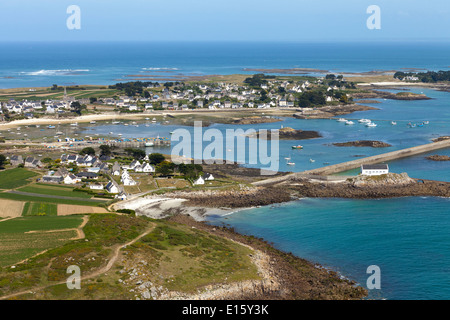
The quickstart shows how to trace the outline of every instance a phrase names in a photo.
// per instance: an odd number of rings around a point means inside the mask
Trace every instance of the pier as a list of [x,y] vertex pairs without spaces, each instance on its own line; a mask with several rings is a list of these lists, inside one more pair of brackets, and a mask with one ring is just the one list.
[[450,139],[441,141],[409,148],[403,149],[382,154],[359,159],[323,167],[306,171],[294,173],[280,177],[267,179],[265,180],[254,182],[253,185],[263,185],[283,182],[293,178],[317,176],[327,176],[357,168],[364,164],[367,165],[386,162],[408,157],[450,147]]

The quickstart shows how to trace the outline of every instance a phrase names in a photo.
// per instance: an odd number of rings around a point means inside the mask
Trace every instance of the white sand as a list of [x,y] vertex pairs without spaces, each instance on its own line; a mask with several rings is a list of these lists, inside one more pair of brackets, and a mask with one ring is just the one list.
[[204,221],[207,215],[225,215],[238,210],[211,208],[207,208],[186,206],[183,204],[187,199],[169,198],[145,197],[140,198],[134,199],[121,202],[114,205],[114,209],[128,209],[135,210],[137,216],[145,216],[156,219],[161,219],[174,214],[184,214],[189,215],[198,221]]

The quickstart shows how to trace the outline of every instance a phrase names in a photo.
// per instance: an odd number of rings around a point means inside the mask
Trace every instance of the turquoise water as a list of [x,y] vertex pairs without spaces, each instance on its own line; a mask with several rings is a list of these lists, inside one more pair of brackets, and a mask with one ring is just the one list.
[[[370,290],[369,299],[450,299],[450,236],[448,231],[450,226],[450,199],[429,197],[410,197],[406,198],[371,200],[337,199],[304,199],[290,203],[240,211],[224,217],[215,216],[208,219],[211,224],[225,224],[233,227],[239,232],[264,238],[278,248],[332,269],[364,286],[369,275],[366,271],[369,265],[378,265],[381,270],[381,290]],[[381,104],[373,104],[378,110],[354,113],[345,117],[349,119],[369,118],[379,125],[375,128],[368,128],[358,123],[353,126],[347,126],[334,120],[300,120],[287,118],[280,122],[255,126],[245,125],[240,126],[216,124],[211,127],[222,132],[230,128],[275,129],[282,125],[305,130],[317,130],[324,136],[319,139],[296,141],[280,141],[280,171],[300,171],[322,166],[324,162],[337,163],[355,159],[355,155],[368,156],[427,143],[433,138],[450,134],[450,93],[418,88],[410,90],[419,93],[423,92],[433,99],[421,101],[380,100]],[[420,155],[388,162],[392,172],[407,172],[411,177],[450,181],[450,164],[446,162],[435,162],[424,159],[429,154],[450,155],[450,149],[443,149]],[[128,137],[166,135],[178,127],[153,124],[149,127],[115,126],[110,125],[91,128],[90,133],[121,131]],[[342,148],[331,146],[332,142],[343,142],[357,139],[370,139],[388,142],[392,147],[379,149],[369,148]],[[428,119],[431,123],[423,127],[407,128],[407,122],[421,122]],[[285,163],[284,156],[290,156],[296,167],[288,167]],[[304,144],[304,150],[291,150],[291,145]],[[399,122],[395,127],[389,123],[393,120]],[[147,150],[169,152],[167,149]],[[354,170],[349,174],[358,174],[360,170]],[[316,159],[315,163],[308,162],[310,158]],[[184,127],[188,130],[192,132],[192,128]]]
[[[372,290],[369,297],[379,299],[450,299],[449,207],[449,199],[418,197],[374,200],[332,199],[306,199],[286,204],[242,211],[225,217],[211,217],[211,223],[228,224],[238,231],[264,238],[277,247],[333,269],[365,286],[367,277],[366,270],[369,265],[378,265],[381,269],[381,291]],[[252,73],[243,71],[244,68],[318,68],[337,73],[408,68],[423,68],[433,70],[447,70],[449,65],[450,45],[427,43],[353,44],[264,43],[23,43],[0,44],[0,88],[81,84],[109,84],[126,81],[129,74],[144,74],[149,71],[161,76],[180,74],[190,75]],[[279,129],[281,125],[298,129],[319,131],[323,137],[319,139],[296,141],[280,141],[279,171],[301,171],[351,160],[358,156],[369,156],[427,143],[433,138],[450,134],[450,93],[418,88],[413,88],[412,92],[428,94],[433,100],[417,101],[380,100],[381,104],[373,104],[378,110],[359,112],[344,116],[349,119],[369,118],[379,125],[375,128],[367,128],[356,122],[355,126],[347,126],[334,120],[299,120],[289,118],[277,123],[246,126],[216,124],[210,127],[224,132],[228,128]],[[427,161],[423,155],[388,162],[392,172],[407,172],[411,177],[450,181],[450,163]],[[86,135],[120,133],[125,137],[169,136],[178,126],[151,124],[147,128],[141,123],[139,127],[109,124],[89,126],[82,132]],[[339,148],[330,144],[361,139],[380,140],[392,144],[390,148]],[[431,123],[421,128],[407,128],[407,122],[421,122],[427,119]],[[284,158],[290,156],[295,163],[295,167],[287,166]],[[167,148],[152,148],[147,151],[169,153]],[[292,150],[291,145],[304,144],[304,150]],[[431,152],[450,156],[450,149]],[[391,120],[398,121],[397,127],[390,124]],[[191,132],[193,128],[183,127]],[[260,163],[251,166],[261,167]]]
[[450,199],[444,198],[408,198],[373,200],[326,199],[306,199],[286,204],[246,210],[224,217],[211,217],[210,222],[214,224],[226,224],[234,227],[237,232],[254,235],[274,243],[275,247],[337,271],[346,277],[354,280],[364,287],[369,276],[366,272],[369,265],[379,265],[381,272],[381,290],[370,290],[369,298],[376,299],[450,299],[450,254],[449,250],[450,236],[448,231],[450,227],[449,207]]
[[[409,101],[383,100],[378,104],[372,105],[380,110],[357,112],[346,116],[347,119],[369,118],[379,125],[374,128],[368,128],[354,120],[355,125],[348,126],[333,119],[316,119],[306,120],[286,118],[279,122],[256,125],[233,125],[215,124],[207,128],[203,128],[203,132],[208,129],[217,129],[225,136],[226,129],[278,129],[282,126],[305,130],[315,130],[320,132],[322,138],[308,140],[294,141],[279,140],[279,156],[274,158],[278,165],[279,171],[288,171],[299,172],[356,159],[363,156],[370,156],[424,144],[430,143],[433,138],[445,135],[450,135],[450,93],[426,89],[413,88],[412,92],[423,92],[433,99],[429,100]],[[450,164],[446,162],[437,162],[424,159],[429,153],[412,157],[388,162],[392,172],[407,172],[411,177],[437,180],[450,181]],[[180,127],[172,125],[151,124],[147,128],[141,123],[140,127],[120,125],[89,126],[85,132],[89,135],[98,134],[106,135],[110,132],[121,133],[125,137],[170,136],[170,132]],[[335,142],[345,142],[354,140],[379,140],[389,143],[393,147],[383,148],[357,147],[336,147],[331,144]],[[252,165],[248,164],[248,147],[249,141],[247,138],[247,151],[245,159],[238,158],[238,145],[234,149],[234,160],[244,162],[250,167],[267,167],[259,163]],[[407,122],[417,123],[427,120],[431,123],[423,127],[409,128]],[[450,155],[450,149],[432,151],[430,154]],[[304,150],[292,150],[290,146],[299,144],[304,145]],[[199,137],[192,139],[191,150],[195,150],[193,145],[201,143]],[[230,152],[224,144],[222,155],[228,159]],[[149,152],[159,151],[169,153],[170,149],[163,149],[151,148]],[[287,166],[286,157],[290,157],[295,166]],[[182,127],[193,134],[193,127]],[[209,142],[203,141],[203,147],[209,146]],[[391,125],[392,120],[398,121],[396,126]],[[175,141],[172,146],[179,145]],[[311,163],[310,158],[316,161]],[[181,142],[185,146],[189,145]]]

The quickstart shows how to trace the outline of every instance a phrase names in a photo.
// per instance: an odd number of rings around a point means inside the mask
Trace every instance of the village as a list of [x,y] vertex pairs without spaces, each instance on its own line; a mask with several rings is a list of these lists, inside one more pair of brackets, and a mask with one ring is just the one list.
[[[131,196],[137,196],[145,194],[151,191],[181,189],[205,185],[207,183],[215,180],[213,175],[209,173],[203,173],[200,165],[181,164],[177,166],[170,161],[166,160],[166,156],[158,153],[145,154],[141,149],[127,149],[130,153],[135,152],[131,157],[100,154],[96,156],[92,151],[93,147],[87,147],[77,154],[73,153],[62,154],[58,159],[45,158],[41,159],[31,156],[14,155],[6,157],[6,165],[9,169],[18,168],[25,168],[41,174],[34,181],[39,184],[64,185],[70,186],[78,191],[85,192],[93,196],[108,199],[125,200]],[[101,150],[109,150],[110,146],[104,145]]]
[[61,118],[78,115],[112,111],[123,113],[143,113],[147,114],[160,110],[183,111],[197,109],[213,110],[250,108],[265,109],[270,108],[319,107],[329,104],[347,103],[351,99],[347,95],[346,90],[354,88],[354,84],[345,80],[342,76],[329,75],[320,78],[304,77],[284,80],[274,76],[267,76],[263,74],[258,74],[248,78],[241,84],[229,82],[196,83],[182,82],[167,82],[163,84],[156,82],[136,82],[120,83],[106,87],[92,88],[80,86],[63,86],[54,85],[50,88],[33,89],[17,94],[0,94],[0,121],[9,121],[21,119],[30,119],[42,117],[56,117]]

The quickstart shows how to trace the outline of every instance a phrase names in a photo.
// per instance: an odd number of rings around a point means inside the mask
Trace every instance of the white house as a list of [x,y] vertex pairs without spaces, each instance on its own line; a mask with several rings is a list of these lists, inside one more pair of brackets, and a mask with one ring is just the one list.
[[105,187],[101,184],[90,184],[89,187],[91,190],[103,190],[104,188]]
[[213,175],[209,173],[205,173],[202,178],[206,181],[210,181],[214,180],[214,179]]
[[155,171],[155,167],[154,167],[148,163],[144,163],[146,164],[143,164],[142,168],[142,172],[149,173],[154,173]]
[[205,184],[205,180],[201,177],[200,177],[196,180],[195,180],[193,184],[196,185],[203,185]]
[[107,187],[105,187],[108,192],[114,194],[118,194],[120,190],[119,189],[118,185],[113,181],[111,181],[105,186]]
[[118,162],[115,162],[112,168],[112,174],[116,176],[119,176],[121,171],[120,164],[119,166]]
[[67,175],[64,179],[64,184],[75,184],[81,182],[81,178],[78,177],[72,174]]
[[361,175],[373,176],[378,175],[388,174],[389,172],[389,168],[387,164],[375,164],[373,165],[361,165]]

